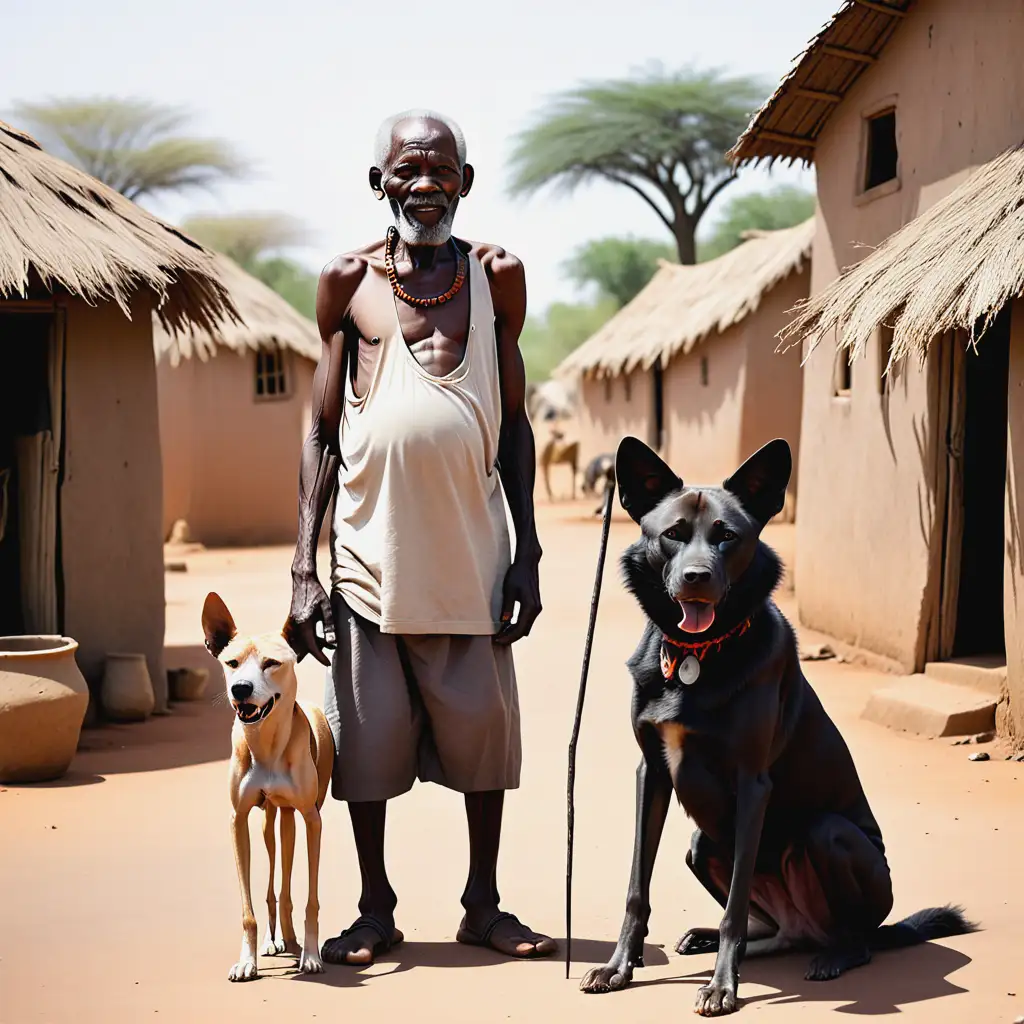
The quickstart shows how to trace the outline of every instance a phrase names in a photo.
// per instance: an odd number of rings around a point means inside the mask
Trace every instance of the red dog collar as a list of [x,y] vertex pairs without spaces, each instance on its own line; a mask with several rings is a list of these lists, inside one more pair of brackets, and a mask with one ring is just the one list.
[[676,640],[663,634],[663,642],[693,654],[701,661],[711,648],[720,651],[723,643],[733,637],[742,635],[750,628],[752,618],[748,618],[719,637],[710,640],[697,642],[689,642]]

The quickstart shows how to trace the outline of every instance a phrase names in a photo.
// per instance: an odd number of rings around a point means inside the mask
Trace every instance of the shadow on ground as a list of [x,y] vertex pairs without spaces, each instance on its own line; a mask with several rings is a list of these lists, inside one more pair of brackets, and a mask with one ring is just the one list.
[[[744,964],[740,991],[741,1005],[750,1006],[760,1003],[782,1005],[837,1003],[836,1012],[868,1016],[899,1014],[902,1006],[968,992],[948,978],[971,962],[971,957],[933,942],[911,949],[876,955],[870,965],[850,972],[833,981],[813,982],[803,977],[810,959],[807,954],[749,960]],[[711,978],[711,969],[700,973],[665,979],[634,980],[633,987],[683,983],[697,989]],[[778,990],[772,993],[744,997],[744,986],[751,983]]]
[[[261,960],[261,976],[282,979],[290,979],[342,988],[358,987],[374,980],[420,968],[475,968],[510,964],[518,961],[490,950],[454,942],[407,941],[381,957],[370,968],[363,968],[328,965],[326,971],[319,975],[299,975],[293,959],[288,959],[280,968],[276,965],[268,971],[262,966],[268,962]],[[586,939],[574,939],[572,947],[573,964],[590,966],[607,963],[615,948],[615,942]],[[650,966],[663,966],[669,962],[660,946],[645,946],[645,962]],[[538,958],[537,962],[564,962],[565,940],[559,937],[559,951],[549,958]]]

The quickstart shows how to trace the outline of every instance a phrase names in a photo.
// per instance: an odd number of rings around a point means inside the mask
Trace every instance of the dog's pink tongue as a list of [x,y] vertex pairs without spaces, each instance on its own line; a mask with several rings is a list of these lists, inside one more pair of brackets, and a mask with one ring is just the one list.
[[679,602],[683,615],[678,627],[686,633],[702,633],[711,627],[714,621],[715,613],[713,605],[700,602]]

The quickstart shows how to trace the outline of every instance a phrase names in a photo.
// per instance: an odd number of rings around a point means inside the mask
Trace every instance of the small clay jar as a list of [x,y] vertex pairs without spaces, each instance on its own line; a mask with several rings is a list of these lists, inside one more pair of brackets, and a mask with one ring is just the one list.
[[116,722],[141,722],[153,712],[155,705],[155,696],[145,657],[141,654],[121,653],[109,653],[107,657],[101,687],[101,701],[104,717]]

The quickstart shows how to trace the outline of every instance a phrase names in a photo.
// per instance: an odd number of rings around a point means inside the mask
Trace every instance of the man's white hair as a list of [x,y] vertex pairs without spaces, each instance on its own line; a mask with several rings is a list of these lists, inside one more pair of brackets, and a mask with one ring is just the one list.
[[395,127],[402,122],[414,119],[435,121],[444,125],[451,133],[455,141],[458,160],[461,168],[466,164],[466,142],[461,128],[450,118],[436,111],[425,109],[411,109],[391,116],[384,120],[377,132],[374,148],[374,166],[383,169],[390,155]]

